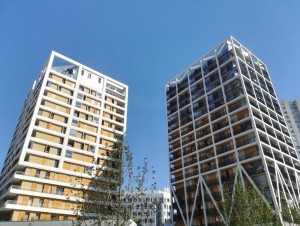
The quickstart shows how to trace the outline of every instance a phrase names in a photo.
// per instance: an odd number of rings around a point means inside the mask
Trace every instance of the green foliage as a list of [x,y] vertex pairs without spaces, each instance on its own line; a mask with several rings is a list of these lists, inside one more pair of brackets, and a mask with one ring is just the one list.
[[288,206],[287,202],[285,200],[281,200],[281,210],[282,217],[284,222],[298,224],[296,225],[300,224],[300,214],[298,210],[293,206],[292,205]]
[[[152,182],[150,186],[148,186],[149,181],[148,180],[149,169],[147,160],[145,157],[143,164],[135,169],[133,165],[133,155],[129,148],[129,146],[125,144],[123,137],[118,136],[112,146],[108,148],[109,165],[105,166],[100,166],[95,168],[95,175],[86,189],[81,182],[82,178],[78,178],[78,183],[82,185],[77,190],[77,205],[76,212],[78,216],[78,221],[79,225],[83,225],[88,221],[94,225],[108,225],[112,224],[118,226],[126,225],[129,220],[133,218],[133,214],[134,204],[143,197],[144,193],[142,193],[148,189],[152,190],[156,189],[156,183]],[[155,211],[155,203],[142,203],[141,208],[141,212],[147,217],[150,211]],[[154,176],[155,172],[152,168],[151,174],[152,173],[151,181],[154,181]]]
[[280,219],[276,213],[266,204],[262,198],[253,187],[249,185],[244,188],[240,177],[239,176],[235,186],[234,192],[224,191],[224,201],[221,205],[221,212],[225,219],[222,225],[231,226],[238,226],[245,225],[249,226],[262,225],[266,226],[268,225],[277,226],[281,225]]

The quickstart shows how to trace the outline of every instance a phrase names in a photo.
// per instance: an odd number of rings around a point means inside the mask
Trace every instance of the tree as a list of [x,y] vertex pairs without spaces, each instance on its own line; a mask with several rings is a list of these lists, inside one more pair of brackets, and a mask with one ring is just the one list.
[[292,205],[287,203],[285,200],[281,200],[281,213],[283,220],[286,224],[287,225],[299,225],[300,223],[300,214],[298,210]]
[[[134,168],[133,161],[133,155],[128,146],[125,142],[122,136],[117,136],[116,141],[111,147],[107,147],[107,158],[99,165],[95,163],[93,175],[91,181],[87,187],[82,183],[82,177],[78,177],[76,183],[74,183],[74,191],[73,196],[76,197],[76,206],[75,211],[78,217],[77,224],[80,225],[91,225],[111,225],[122,226],[127,224],[129,220],[134,218],[133,213],[135,202],[140,201],[147,190],[156,190],[156,184],[154,181],[155,170],[149,171],[148,160],[145,158],[142,166]],[[143,214],[147,215],[150,211],[155,210],[155,203],[151,202],[150,204],[148,200],[144,203],[142,202],[141,209]],[[153,177],[148,178],[149,173],[151,173]]]
[[221,203],[221,211],[224,218],[222,225],[231,226],[235,226],[246,225],[248,226],[261,225],[267,226],[268,225],[277,226],[281,225],[280,219],[278,215],[269,207],[258,193],[252,186],[250,183],[244,187],[240,176],[238,176],[233,192],[228,191],[224,191],[224,202]]

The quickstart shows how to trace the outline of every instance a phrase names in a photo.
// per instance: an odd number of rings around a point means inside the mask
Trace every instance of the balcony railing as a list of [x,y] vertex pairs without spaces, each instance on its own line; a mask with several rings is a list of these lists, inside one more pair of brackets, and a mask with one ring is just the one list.
[[256,142],[256,138],[254,137],[252,137],[238,142],[236,144],[237,148],[244,146],[251,143]]

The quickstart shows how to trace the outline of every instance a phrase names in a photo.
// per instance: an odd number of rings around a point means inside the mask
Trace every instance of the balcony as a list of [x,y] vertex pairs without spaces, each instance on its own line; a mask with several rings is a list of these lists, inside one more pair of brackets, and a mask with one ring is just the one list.
[[197,186],[195,183],[194,185],[190,185],[186,187],[186,191],[188,192],[195,191],[197,187]]
[[226,94],[226,101],[228,102],[232,101],[232,100],[237,98],[243,95],[244,94],[242,89],[238,89],[228,94]]
[[231,137],[231,133],[229,132],[226,134],[225,134],[221,132],[221,134],[215,135],[215,139],[214,137],[215,143],[216,143],[224,140],[230,137]]
[[182,168],[182,166],[180,165],[174,165],[176,166],[171,166],[170,169],[170,171],[174,171]]
[[275,174],[275,168],[272,166],[268,165],[269,174],[270,173]]
[[170,133],[175,130],[179,128],[179,124],[177,122],[176,124],[168,127],[168,132]]
[[206,159],[210,158],[214,156],[214,154],[213,150],[210,150],[203,153],[200,153],[199,160],[202,161]]
[[219,161],[219,167],[227,166],[228,165],[232,164],[236,162],[234,159],[225,159],[221,161]]
[[261,120],[262,120],[262,117],[258,114],[260,113],[255,113],[257,112],[253,111],[253,115],[257,118]]
[[202,91],[199,91],[194,94],[192,94],[192,101],[196,100],[204,95],[204,90],[200,90]]
[[178,143],[174,145],[170,145],[169,147],[169,151],[171,151],[175,150],[181,146],[180,143]]
[[255,136],[251,137],[247,139],[240,141],[236,142],[236,144],[237,148],[250,144],[256,142],[256,138],[254,137]]
[[232,61],[226,64],[226,65],[221,67],[220,70],[222,76],[226,74],[232,70],[233,69],[237,67],[235,66],[237,66],[235,61]]
[[207,164],[207,166],[202,166],[201,169],[202,174],[203,173],[216,169],[216,164]]
[[178,93],[180,93],[180,92],[188,87],[188,77],[185,77],[184,79],[177,84]]
[[196,82],[197,81],[202,78],[201,66],[200,68],[199,66],[199,68],[190,73],[190,84],[192,84]]
[[192,117],[190,116],[186,116],[188,117],[185,117],[181,119],[180,120],[180,125],[182,126],[192,121]]
[[224,108],[216,112],[211,114],[211,119],[212,121],[217,119],[225,115],[226,115],[226,109]]
[[185,178],[191,177],[197,175],[198,175],[198,171],[193,171],[195,172],[190,172],[185,174]]
[[199,131],[197,131],[196,136],[197,139],[201,138],[211,133],[210,130],[210,128],[208,127],[205,128]]
[[219,183],[219,181],[216,177],[215,179],[212,179],[205,181],[206,185],[210,187],[216,185],[220,184]]
[[240,161],[244,161],[242,160],[253,158],[259,156],[259,155],[258,151],[250,151],[252,152],[247,152],[243,153],[239,152],[239,157]]
[[189,154],[195,152],[196,148],[195,150],[195,147],[191,147],[193,148],[186,148],[183,150],[183,154],[184,156]]
[[232,49],[228,51],[228,48],[227,51],[223,53],[221,54],[223,55],[218,56],[218,60],[220,66],[221,65],[228,61],[234,57],[233,51]]
[[188,98],[186,98],[186,99],[182,101],[179,103],[179,107],[180,109],[190,103],[190,99]]
[[260,124],[256,124],[256,127],[261,130],[265,132],[265,128],[261,125]]
[[175,96],[176,94],[176,86],[170,86],[167,91],[167,100],[168,100]]
[[277,143],[271,142],[270,141],[271,146],[279,150],[280,150],[280,149]]
[[188,166],[193,164],[196,163],[197,163],[197,159],[194,159],[184,162],[184,166]]
[[267,156],[273,159],[273,156],[271,152],[264,150],[263,152],[265,156]]
[[265,172],[263,167],[254,167],[256,168],[246,169],[246,170],[249,175],[249,176],[253,176],[259,174],[261,174]]
[[289,161],[285,159],[285,164],[291,167],[293,167],[293,166],[292,162]]
[[217,101],[214,102],[209,105],[209,110],[211,111],[223,105],[224,105],[225,101],[224,103],[223,97],[221,98]]
[[275,159],[280,162],[283,163],[284,163],[282,157],[275,155]]
[[173,183],[179,181],[183,179],[183,178],[182,174],[181,176],[179,176],[171,178],[171,182]]
[[241,108],[241,107],[246,105],[246,103],[245,99],[243,99],[233,104],[229,105],[229,112],[232,112],[240,108]]
[[220,146],[217,148],[217,154],[220,154],[225,153],[231,150],[233,150],[233,146],[231,143],[230,145]]
[[[204,75],[204,76],[216,69],[217,67],[216,61],[209,63],[210,61],[211,60],[207,61],[207,66],[203,67]],[[204,64],[205,66],[205,63]]]
[[181,157],[181,155],[179,154],[174,154],[170,155],[170,161],[172,161],[177,159]]
[[276,135],[275,134],[272,130],[268,129],[267,128],[267,133],[274,138],[276,138]]
[[260,135],[259,138],[261,139],[259,140],[266,144],[269,144],[269,140],[268,142],[267,138],[265,138],[265,137]]
[[242,124],[238,127],[236,127],[237,129],[234,128],[234,132],[233,130],[234,135],[236,135],[252,129],[252,125],[251,122],[247,122]]
[[220,82],[218,79],[217,82],[208,86],[206,86],[206,91],[207,93],[211,91],[220,86]]
[[205,107],[201,109],[194,112],[194,119],[195,119],[199,118],[207,113],[207,108]]
[[181,130],[181,136],[182,136],[192,131],[193,131],[193,125],[191,125],[182,129]]

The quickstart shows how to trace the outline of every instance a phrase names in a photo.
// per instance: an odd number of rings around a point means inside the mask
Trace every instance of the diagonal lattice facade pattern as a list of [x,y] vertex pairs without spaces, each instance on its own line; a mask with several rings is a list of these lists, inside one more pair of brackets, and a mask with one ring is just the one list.
[[171,190],[174,201],[173,208],[177,213],[173,220],[179,225],[217,225],[222,219],[222,215],[219,211],[219,202],[224,199],[224,190],[233,190],[238,174],[242,176],[243,181],[250,182],[267,203],[280,214],[282,200],[286,201],[295,208],[299,209],[299,182],[300,164],[267,69],[265,64],[240,43],[232,37],[230,37],[169,82],[166,86],[167,117]]

